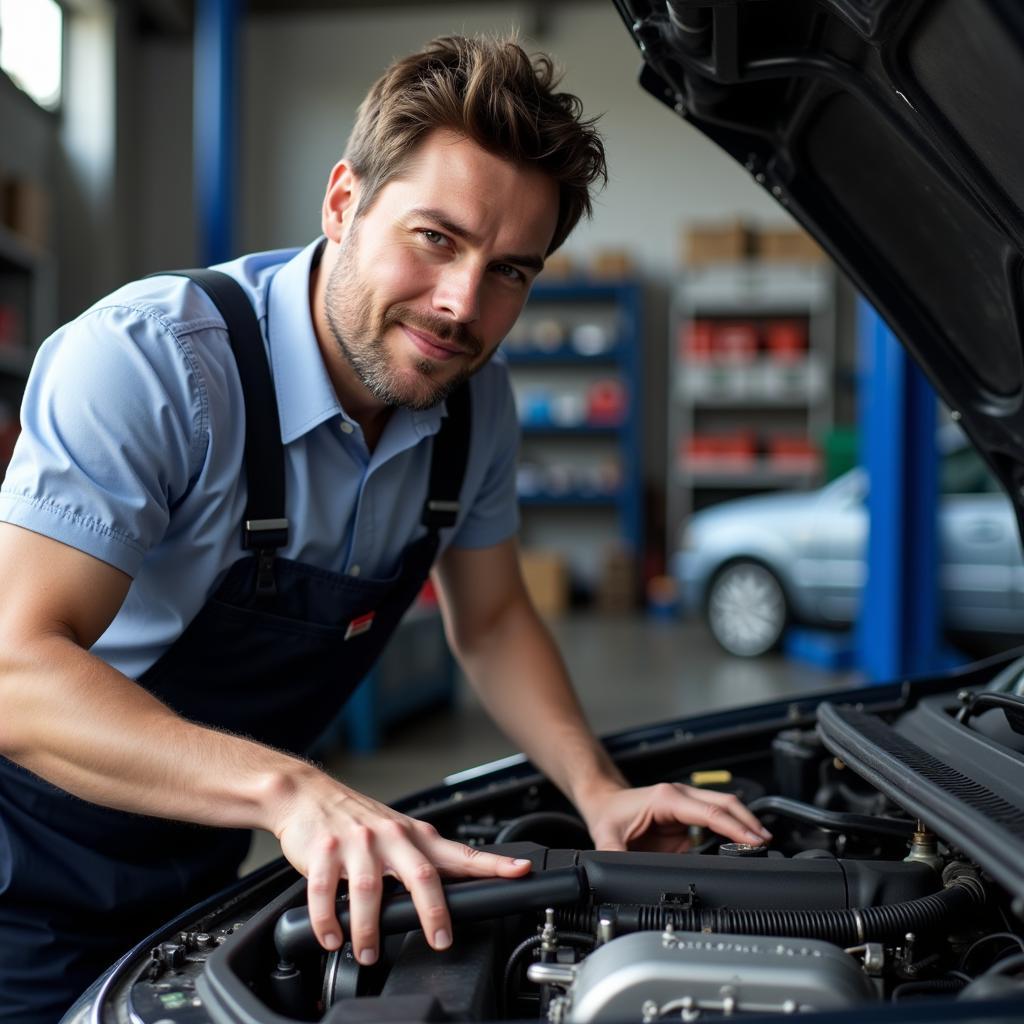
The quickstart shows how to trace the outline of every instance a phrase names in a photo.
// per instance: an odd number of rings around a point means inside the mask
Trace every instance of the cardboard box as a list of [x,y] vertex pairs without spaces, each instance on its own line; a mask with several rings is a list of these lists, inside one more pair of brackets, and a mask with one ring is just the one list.
[[629,253],[625,250],[603,249],[595,252],[590,261],[588,269],[590,276],[602,280],[621,280],[633,276],[635,272],[635,266]]
[[756,239],[756,254],[762,261],[776,263],[818,264],[825,261],[827,257],[825,253],[810,236],[800,229],[766,229],[758,232]]
[[569,604],[569,576],[567,564],[560,554],[539,549],[524,548],[520,553],[520,566],[527,590],[539,614],[545,618],[557,618],[565,613]]
[[627,550],[620,548],[609,548],[605,553],[595,595],[597,608],[603,613],[624,613],[635,609],[638,587],[638,581],[633,557]]
[[563,280],[573,277],[577,272],[576,264],[571,256],[563,252],[556,252],[546,257],[542,276],[544,280]]
[[684,262],[691,267],[705,266],[713,264],[742,262],[750,257],[752,249],[752,238],[750,230],[739,220],[717,224],[693,224],[684,232]]

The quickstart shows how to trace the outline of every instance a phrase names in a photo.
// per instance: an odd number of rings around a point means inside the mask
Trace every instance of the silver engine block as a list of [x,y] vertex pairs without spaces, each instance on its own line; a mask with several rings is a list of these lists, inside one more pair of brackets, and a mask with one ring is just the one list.
[[877,998],[875,987],[858,960],[831,943],[814,940],[716,934],[642,931],[610,940],[576,965],[532,964],[527,975],[533,981],[565,989],[551,1000],[549,1017],[557,1024],[634,1021],[650,1024],[664,1017],[685,1021],[724,1015],[810,1012],[851,1007]]

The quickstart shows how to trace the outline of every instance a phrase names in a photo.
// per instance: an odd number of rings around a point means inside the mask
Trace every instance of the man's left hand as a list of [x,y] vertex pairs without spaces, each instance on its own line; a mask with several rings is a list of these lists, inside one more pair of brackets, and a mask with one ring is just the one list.
[[738,843],[760,845],[771,838],[771,834],[735,795],[678,783],[660,783],[649,787],[615,789],[604,792],[599,801],[592,801],[583,813],[596,848],[602,850],[641,850],[663,852],[684,852],[690,848],[689,828],[692,824],[706,827]]

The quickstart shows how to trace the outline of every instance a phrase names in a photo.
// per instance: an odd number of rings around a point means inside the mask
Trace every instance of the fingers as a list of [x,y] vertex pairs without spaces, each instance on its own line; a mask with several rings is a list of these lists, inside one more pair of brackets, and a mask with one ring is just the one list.
[[437,837],[430,847],[433,861],[443,874],[452,876],[487,877],[520,877],[528,873],[532,868],[532,863],[529,859],[512,858],[483,851],[452,841]]
[[[771,834],[735,795],[683,785],[679,785],[677,789],[688,810],[684,819],[694,824],[703,825],[722,835],[739,843],[759,845],[772,838]],[[695,807],[695,811],[690,811],[691,806]]]
[[511,878],[529,873],[531,861],[490,854],[440,837],[432,826],[404,817],[378,819],[371,823],[350,824],[343,831],[343,841],[335,837],[322,841],[309,860],[308,881],[308,904],[314,932],[323,949],[337,950],[344,940],[336,912],[336,897],[339,878],[348,878],[350,938],[356,960],[365,966],[375,963],[379,954],[379,926],[383,875],[394,875],[409,892],[428,943],[435,949],[447,949],[452,940],[452,926],[439,874],[484,877],[495,876]]
[[436,950],[446,949],[451,944],[452,926],[438,870],[424,852],[411,842],[396,842],[389,858],[397,875],[409,892],[427,942]]
[[591,838],[594,843],[595,849],[603,851],[626,852],[629,848],[625,838],[612,828],[594,829]]
[[374,851],[373,834],[369,828],[361,826],[352,830],[346,845],[345,870],[348,877],[350,938],[354,955],[360,964],[368,966],[377,961],[379,943],[379,922],[382,885],[382,871]]
[[339,843],[336,837],[328,837],[312,852],[309,863],[307,893],[307,899],[311,923],[317,940],[324,949],[331,950],[339,949],[342,941],[341,929],[336,914],[336,897],[340,870]]

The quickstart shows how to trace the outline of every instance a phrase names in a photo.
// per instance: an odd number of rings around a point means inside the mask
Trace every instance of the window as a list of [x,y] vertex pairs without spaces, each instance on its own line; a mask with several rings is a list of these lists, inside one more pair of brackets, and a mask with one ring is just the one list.
[[962,447],[946,453],[942,457],[940,467],[940,488],[942,494],[985,494],[1000,493],[1002,489],[979,454],[965,443]]
[[0,0],[0,67],[14,83],[45,109],[54,110],[59,106],[61,98],[63,12],[56,0]]

